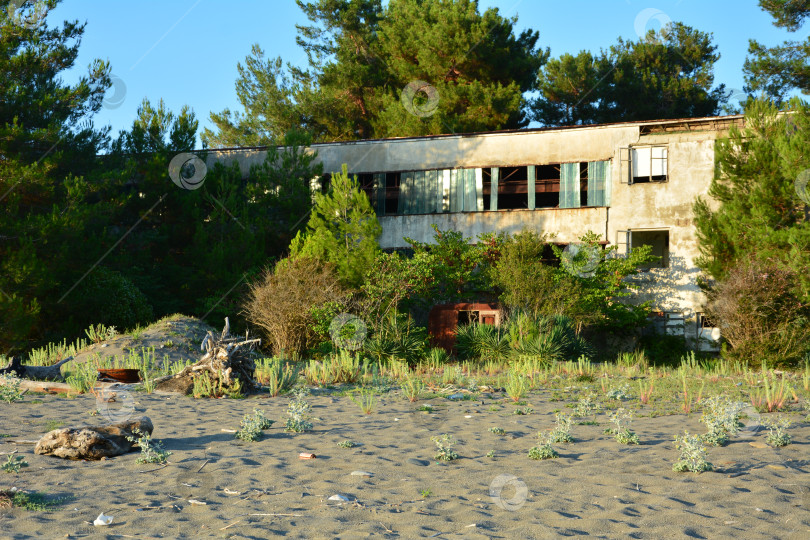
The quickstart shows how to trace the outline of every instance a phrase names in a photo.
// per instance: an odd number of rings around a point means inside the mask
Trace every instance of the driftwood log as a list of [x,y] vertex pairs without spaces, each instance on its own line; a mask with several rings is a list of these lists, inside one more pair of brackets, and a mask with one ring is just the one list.
[[36,454],[45,455],[51,455],[62,458],[75,460],[82,459],[98,459],[125,454],[131,450],[134,444],[127,437],[137,438],[136,430],[142,433],[153,434],[153,425],[150,419],[146,416],[118,423],[95,427],[65,428],[54,430],[44,435],[38,442],[34,450]]
[[230,337],[229,319],[226,316],[224,329],[219,337],[215,337],[212,332],[208,331],[201,345],[201,351],[205,352],[202,358],[194,364],[186,367],[176,375],[161,377],[152,381],[158,390],[171,391],[178,391],[186,394],[191,392],[195,379],[207,374],[215,387],[224,390],[235,389],[238,381],[239,390],[251,390],[258,386],[254,378],[255,364],[250,352],[261,343],[261,339],[249,339],[248,332],[244,337]]
[[30,379],[63,381],[64,380],[61,374],[61,366],[74,359],[72,355],[50,366],[37,366],[23,365],[21,362],[21,357],[17,357],[12,357],[8,365],[0,369],[0,374],[9,374],[14,371],[17,377]]

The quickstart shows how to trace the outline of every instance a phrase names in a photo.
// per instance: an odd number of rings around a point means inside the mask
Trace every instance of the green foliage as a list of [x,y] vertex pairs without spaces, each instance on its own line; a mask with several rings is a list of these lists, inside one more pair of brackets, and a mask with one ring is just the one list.
[[377,239],[382,230],[369,200],[365,193],[360,189],[356,178],[350,178],[345,163],[341,172],[332,175],[327,194],[315,193],[315,201],[305,233],[297,235],[290,246],[291,256],[295,257],[300,255],[314,258],[334,265],[344,286],[357,288],[361,285],[365,270],[376,257],[379,252]]
[[763,425],[769,430],[766,439],[767,444],[773,447],[782,447],[791,443],[791,436],[786,433],[786,429],[790,426],[791,422],[788,418],[783,417],[775,419],[767,419],[763,420]]
[[810,139],[810,105],[799,100],[790,101],[791,115],[781,115],[776,105],[764,100],[756,100],[747,105],[745,125],[742,129],[732,125],[727,138],[718,140],[715,145],[715,175],[708,194],[716,203],[713,207],[702,197],[694,204],[695,221],[702,256],[696,262],[714,279],[722,281],[736,264],[749,258],[772,262],[779,267],[793,270],[800,281],[797,294],[804,299],[810,290],[810,276],[804,271],[810,262],[810,255],[804,247],[810,243],[810,223],[805,216],[806,205],[797,182],[801,173],[810,167],[806,152]]
[[685,431],[683,436],[675,436],[675,447],[679,452],[679,459],[673,466],[673,470],[679,472],[689,471],[690,472],[699,473],[712,470],[712,464],[706,461],[706,456],[707,452],[701,437],[696,435],[689,435],[688,431]]
[[[489,272],[493,285],[502,291],[500,299],[508,308],[537,315],[564,315],[574,320],[578,327],[582,325],[618,329],[630,329],[644,323],[649,312],[647,303],[636,305],[619,301],[630,296],[636,285],[625,278],[636,274],[638,269],[656,259],[651,255],[649,246],[635,248],[625,257],[615,257],[616,245],[603,249],[599,243],[600,237],[592,232],[581,237],[582,246],[572,258],[560,248],[549,243],[549,238],[529,230],[525,230],[504,240],[500,247],[500,257]],[[551,255],[565,259],[566,263],[555,267],[546,264]]]
[[11,403],[23,399],[23,394],[20,390],[21,381],[16,376],[15,371],[7,374],[0,374],[0,401],[10,404]]
[[91,325],[87,330],[86,328],[85,333],[92,343],[98,344],[106,340],[113,339],[118,333],[115,326],[108,327],[103,324],[98,324],[96,325]]
[[488,430],[492,433],[499,436],[505,436],[506,432],[505,430],[499,427],[492,427]]
[[167,451],[163,448],[162,442],[153,440],[148,432],[143,432],[137,429],[133,429],[133,436],[126,436],[127,440],[138,446],[141,450],[141,455],[135,462],[139,464],[162,464],[166,463],[168,458],[173,452]]
[[352,401],[360,407],[364,414],[371,414],[373,411],[376,404],[376,400],[374,392],[372,389],[364,388],[358,388],[348,395]]
[[[517,18],[504,18],[495,7],[480,13],[477,2],[466,0],[460,2],[396,0],[384,3],[379,0],[302,0],[297,3],[311,24],[298,26],[298,43],[308,57],[308,69],[301,69],[276,58],[268,58],[256,44],[238,70],[236,93],[244,112],[224,111],[210,115],[217,130],[203,132],[203,140],[214,146],[246,146],[271,144],[290,128],[302,128],[314,133],[318,141],[327,141],[487,130],[525,126],[523,93],[535,88],[537,70],[545,61],[549,53],[536,48],[538,33],[528,29],[516,35]],[[411,114],[400,99],[407,84],[421,79],[436,88],[438,103],[421,91],[415,95],[416,114]]]
[[510,372],[504,388],[507,394],[514,402],[518,402],[526,395],[528,384],[525,376],[514,372]]
[[252,442],[260,440],[262,435],[262,431],[270,428],[275,421],[267,419],[262,410],[254,409],[252,414],[246,414],[240,424],[240,429],[236,432],[235,437],[245,441]]
[[288,407],[287,414],[289,418],[285,422],[285,430],[298,433],[311,430],[313,426],[311,420],[311,406],[305,399],[308,392],[304,389],[299,389],[295,394]]
[[540,445],[530,448],[528,455],[529,459],[538,460],[553,459],[559,457],[559,454],[551,447],[552,437],[550,433],[543,434],[538,432],[538,436],[540,440]]
[[538,87],[541,95],[532,103],[535,119],[546,125],[570,125],[656,119],[712,116],[719,112],[719,105],[726,100],[724,84],[712,89],[714,79],[713,68],[719,57],[711,35],[675,21],[658,31],[651,30],[637,41],[625,41],[620,38],[616,44],[598,54],[583,51],[575,56],[568,53],[549,61],[539,75]]
[[351,440],[342,440],[344,441],[339,441],[337,444],[338,447],[346,449],[356,447],[357,445],[358,444]]
[[633,444],[637,445],[640,443],[637,435],[629,429],[629,426],[633,416],[631,411],[625,410],[624,408],[620,408],[610,414],[610,420],[616,427],[609,430],[614,436],[615,440],[621,444]]
[[[772,98],[781,101],[795,88],[805,93],[810,93],[810,36],[804,41],[787,41],[778,46],[768,47],[754,40],[749,40],[749,58],[746,59],[743,70],[747,87],[751,92],[759,91]],[[810,14],[810,6],[804,0],[759,0],[760,7],[774,17],[774,25],[792,32],[798,31]]]
[[512,350],[512,357],[516,360],[534,360],[548,364],[555,361],[572,360],[591,353],[591,348],[582,336],[578,334],[572,321],[564,316],[536,316],[523,312],[517,312],[512,315],[506,324],[510,346]]
[[511,353],[509,336],[505,326],[499,326],[476,323],[458,326],[456,332],[456,348],[461,358],[468,359],[499,362],[507,358]]
[[294,365],[285,362],[283,358],[263,358],[256,361],[255,379],[260,383],[267,386],[271,396],[275,397],[290,390],[295,384],[298,378],[298,371]]
[[65,377],[65,381],[75,392],[84,394],[91,391],[96,383],[98,376],[97,366],[91,362],[77,363],[71,367],[70,374]]
[[445,461],[451,461],[457,459],[459,456],[453,449],[457,441],[450,434],[441,434],[443,435],[432,437],[431,440],[437,445],[437,453],[434,457],[435,459]]
[[132,328],[139,324],[149,324],[153,319],[153,310],[146,297],[131,281],[118,272],[99,266],[80,284],[78,292],[72,302],[73,307],[78,313],[83,313],[104,325],[114,326],[120,328]]
[[716,396],[703,400],[703,413],[700,420],[707,426],[707,433],[703,435],[703,440],[707,443],[713,446],[723,446],[728,442],[729,438],[737,434],[741,425],[739,421],[739,416],[744,406],[742,403],[733,401],[724,396]]
[[548,440],[549,443],[564,443],[573,442],[573,439],[570,434],[570,431],[572,423],[572,417],[569,415],[565,415],[558,412],[555,416],[556,420],[556,425],[550,433]]
[[[409,366],[414,366],[424,358],[428,340],[427,329],[416,325],[411,317],[405,314],[391,311],[382,320],[378,322],[376,330],[373,336],[364,342],[364,351],[379,362],[405,361]],[[440,353],[430,353],[435,356]]]
[[28,467],[28,464],[22,456],[18,456],[8,455],[6,463],[0,465],[0,469],[7,473],[19,473],[22,467]]
[[410,402],[417,402],[426,385],[417,377],[408,376],[402,383],[401,388],[404,394]]

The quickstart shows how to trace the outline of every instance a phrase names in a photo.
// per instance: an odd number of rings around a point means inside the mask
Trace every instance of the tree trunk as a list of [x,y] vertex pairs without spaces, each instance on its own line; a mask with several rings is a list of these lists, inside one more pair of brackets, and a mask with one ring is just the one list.
[[13,357],[5,368],[0,368],[0,374],[8,374],[14,371],[18,378],[24,378],[42,380],[51,380],[62,381],[64,380],[61,374],[61,366],[74,359],[72,355],[50,366],[34,366],[22,365],[20,357]]

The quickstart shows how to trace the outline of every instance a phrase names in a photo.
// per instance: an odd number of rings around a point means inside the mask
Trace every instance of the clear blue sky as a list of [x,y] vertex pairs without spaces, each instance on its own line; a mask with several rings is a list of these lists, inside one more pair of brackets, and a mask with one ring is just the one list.
[[[87,21],[76,69],[65,75],[65,81],[72,81],[95,58],[109,59],[113,73],[124,83],[110,90],[108,104],[95,118],[96,125],[111,125],[114,133],[130,127],[139,103],[146,96],[154,103],[163,98],[171,110],[178,111],[186,103],[196,112],[202,127],[210,126],[209,113],[227,108],[239,109],[234,88],[238,62],[243,61],[253,43],[258,43],[269,56],[280,56],[294,64],[305,65],[305,56],[295,43],[295,25],[307,22],[293,0],[172,0],[168,1],[146,0],[131,1],[66,0],[47,17],[51,25],[66,19]],[[517,30],[531,28],[540,32],[539,45],[550,48],[552,56],[584,50],[597,51],[614,43],[619,36],[636,40],[638,28],[658,28],[663,20],[681,21],[703,31],[712,32],[721,56],[715,71],[715,84],[724,83],[730,90],[743,87],[742,66],[746,56],[749,37],[774,46],[786,39],[805,39],[809,28],[792,34],[773,26],[771,17],[753,0],[480,0],[480,8],[498,7],[504,16],[518,15]]]

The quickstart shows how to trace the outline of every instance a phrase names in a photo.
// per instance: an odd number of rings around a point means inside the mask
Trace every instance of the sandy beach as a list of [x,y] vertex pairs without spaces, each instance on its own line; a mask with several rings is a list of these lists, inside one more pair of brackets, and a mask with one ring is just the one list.
[[[573,425],[573,443],[555,445],[560,458],[533,462],[526,454],[537,442],[536,432],[551,428],[560,402],[550,402],[548,390],[535,391],[526,399],[533,412],[527,415],[512,414],[516,406],[498,393],[482,393],[476,401],[436,398],[411,404],[396,391],[380,398],[373,413],[366,415],[347,397],[316,389],[311,397],[314,429],[304,433],[286,433],[283,428],[289,398],[207,399],[140,393],[131,393],[133,411],[113,409],[91,417],[98,404],[91,394],[73,398],[27,395],[23,401],[2,405],[0,420],[0,453],[18,452],[30,465],[18,474],[0,474],[0,489],[16,488],[69,499],[45,513],[17,508],[0,508],[0,537],[14,538],[267,538],[281,535],[296,538],[548,538],[586,536],[601,538],[807,538],[810,534],[810,482],[807,444],[810,424],[793,414],[792,444],[778,450],[767,446],[754,421],[725,447],[709,448],[709,460],[716,470],[700,474],[672,472],[677,455],[672,436],[685,430],[704,432],[698,413],[643,418],[643,408],[631,426],[643,444],[623,446],[603,431],[608,425],[605,413],[596,416],[599,425]],[[57,421],[63,427],[103,423],[102,414],[123,415],[149,415],[155,426],[154,436],[172,452],[167,466],[136,464],[138,452],[96,462],[72,461],[33,454],[34,445],[7,442],[38,439]],[[238,429],[241,418],[256,407],[276,422],[259,442],[242,442],[227,430]],[[443,433],[454,435],[459,459],[437,463],[432,436]],[[92,521],[102,512],[115,518],[109,527],[93,527]],[[359,445],[341,449],[336,443],[349,439]],[[316,459],[299,460],[300,452],[315,453]],[[491,426],[505,429],[504,437],[490,432]],[[416,410],[426,403],[434,407],[433,413]],[[336,494],[349,500],[330,500]]]

